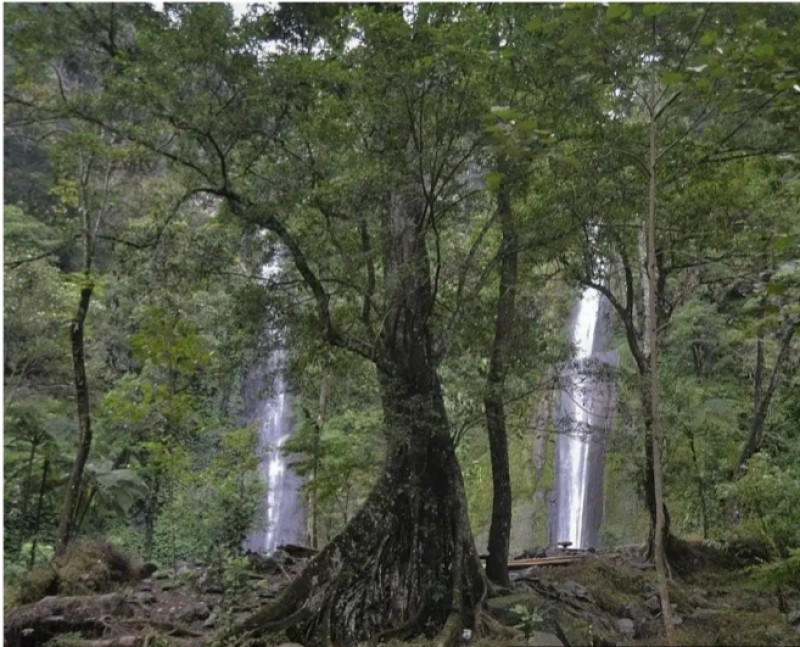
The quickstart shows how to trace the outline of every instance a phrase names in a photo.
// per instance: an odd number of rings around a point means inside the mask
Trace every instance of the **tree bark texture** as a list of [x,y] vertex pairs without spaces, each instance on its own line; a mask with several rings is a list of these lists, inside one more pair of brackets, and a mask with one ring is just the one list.
[[504,387],[507,371],[509,344],[513,334],[517,272],[517,239],[506,181],[502,180],[498,191],[497,204],[501,222],[502,234],[500,253],[500,277],[494,336],[487,379],[484,403],[491,461],[493,490],[492,515],[488,543],[488,555],[486,563],[486,574],[491,581],[504,587],[511,588],[507,567],[512,516],[512,501],[507,434],[504,407]]
[[90,451],[92,440],[89,394],[85,365],[84,327],[93,291],[93,285],[89,281],[81,290],[78,307],[70,326],[70,335],[77,410],[78,434],[76,456],[70,476],[63,506],[57,535],[56,554],[62,554],[74,534],[78,501],[85,467]]
[[485,592],[482,571],[470,532],[464,488],[445,415],[441,389],[434,371],[414,382],[381,375],[381,391],[390,444],[380,478],[365,503],[343,531],[320,552],[274,604],[261,610],[236,629],[238,634],[285,629],[290,638],[307,645],[323,645],[439,633],[453,612],[458,615],[459,626],[475,624],[475,609]]

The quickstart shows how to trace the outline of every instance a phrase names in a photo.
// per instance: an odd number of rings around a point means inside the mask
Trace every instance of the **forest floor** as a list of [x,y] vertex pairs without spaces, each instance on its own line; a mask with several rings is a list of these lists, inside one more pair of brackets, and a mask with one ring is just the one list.
[[[284,554],[276,560],[255,556],[216,569],[200,564],[178,564],[152,572],[146,568],[135,581],[114,582],[109,568],[99,569],[83,563],[58,570],[61,581],[58,589],[46,576],[27,588],[22,597],[31,601],[5,610],[5,645],[25,647],[48,644],[54,647],[153,647],[214,646],[214,635],[275,597],[302,568],[305,557]],[[658,645],[665,644],[654,571],[635,549],[620,549],[585,556],[568,565],[534,566],[512,572],[512,592],[488,601],[488,611],[501,622],[520,631],[517,639],[478,637],[469,640],[472,647],[591,645]],[[678,645],[800,645],[800,589],[772,593],[756,587],[745,569],[707,559],[699,554],[683,560],[670,585]],[[277,634],[270,642],[277,645],[288,640]],[[90,559],[99,564],[103,557],[94,554]]]

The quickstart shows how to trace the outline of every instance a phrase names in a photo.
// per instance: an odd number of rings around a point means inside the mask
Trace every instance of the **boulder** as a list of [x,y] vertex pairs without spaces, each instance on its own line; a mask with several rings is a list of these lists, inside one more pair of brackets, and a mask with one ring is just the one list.
[[635,625],[634,621],[628,618],[621,618],[616,620],[616,625],[617,630],[623,638],[627,639],[631,639],[635,638],[636,631],[635,630]]
[[200,601],[186,607],[177,615],[177,619],[181,622],[189,624],[198,621],[203,621],[210,617],[211,612],[208,606],[204,602]]
[[649,609],[651,613],[655,614],[660,613],[661,609],[661,604],[660,599],[658,595],[652,595],[645,600],[645,606]]
[[557,590],[560,596],[584,601],[590,603],[594,603],[594,599],[591,593],[582,585],[572,580],[567,580],[560,585]]

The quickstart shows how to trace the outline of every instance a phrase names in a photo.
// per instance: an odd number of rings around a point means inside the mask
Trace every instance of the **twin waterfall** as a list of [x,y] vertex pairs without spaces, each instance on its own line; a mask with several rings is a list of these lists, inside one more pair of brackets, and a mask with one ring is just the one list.
[[575,308],[569,327],[570,341],[574,350],[573,360],[565,366],[561,373],[561,397],[557,403],[556,422],[557,434],[554,471],[554,497],[549,517],[549,544],[569,542],[572,548],[583,549],[596,546],[598,531],[602,518],[604,454],[605,436],[612,422],[616,391],[612,367],[618,365],[619,357],[616,351],[609,351],[610,321],[609,307],[604,297],[594,288],[585,288]]
[[[595,546],[602,517],[604,452],[605,435],[611,425],[616,391],[611,367],[619,365],[619,355],[609,350],[610,314],[607,302],[595,289],[585,287],[575,308],[569,327],[569,335],[574,351],[573,359],[561,371],[561,396],[556,407],[556,440],[554,489],[549,516],[549,544],[569,542],[572,548],[587,548]],[[260,476],[266,486],[259,527],[248,534],[244,547],[255,552],[269,553],[282,544],[304,544],[306,540],[305,512],[301,499],[301,480],[287,465],[281,449],[294,430],[290,395],[284,378],[285,347],[281,341],[252,376],[244,400],[250,400],[251,420],[259,424]],[[281,271],[275,261],[263,269],[263,278],[267,280]],[[264,398],[261,392],[265,381],[270,378],[273,384],[269,397]],[[276,337],[283,338],[279,331],[272,331]]]

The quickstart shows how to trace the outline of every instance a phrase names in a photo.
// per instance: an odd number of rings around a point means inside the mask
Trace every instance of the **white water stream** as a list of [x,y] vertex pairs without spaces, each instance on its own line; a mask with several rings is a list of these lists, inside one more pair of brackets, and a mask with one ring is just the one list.
[[[300,492],[302,481],[290,468],[282,451],[283,446],[291,436],[294,424],[291,403],[291,396],[284,378],[286,353],[282,341],[282,335],[276,331],[271,331],[280,341],[255,376],[258,390],[266,379],[273,378],[270,396],[260,398],[257,414],[257,422],[259,426],[259,476],[266,485],[266,490],[261,506],[261,513],[258,527],[250,532],[245,543],[245,548],[255,552],[270,552],[284,544],[304,544],[306,537],[305,513]],[[276,260],[262,268],[262,277],[266,282],[280,273],[280,260]]]
[[611,423],[615,393],[614,382],[605,367],[618,364],[618,354],[607,351],[608,337],[608,323],[604,297],[594,288],[584,288],[573,314],[569,331],[570,341],[574,349],[573,361],[562,371],[562,394],[557,419],[557,434],[555,464],[555,509],[551,517],[550,543],[570,542],[572,548],[587,548],[595,545],[602,515],[604,436]]

